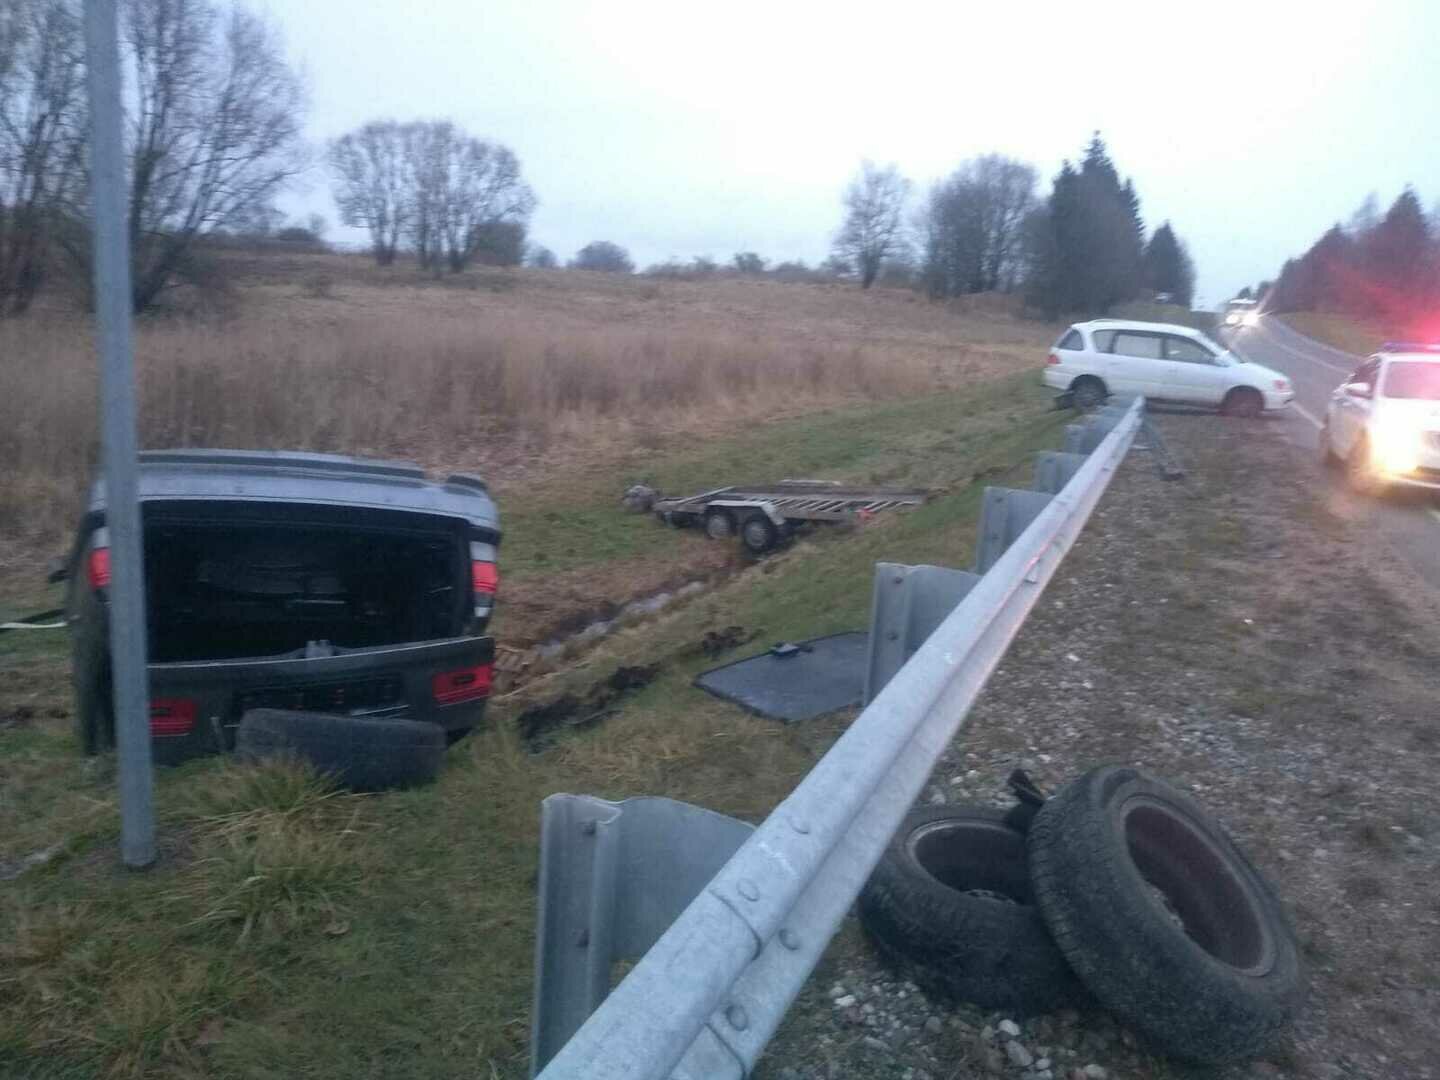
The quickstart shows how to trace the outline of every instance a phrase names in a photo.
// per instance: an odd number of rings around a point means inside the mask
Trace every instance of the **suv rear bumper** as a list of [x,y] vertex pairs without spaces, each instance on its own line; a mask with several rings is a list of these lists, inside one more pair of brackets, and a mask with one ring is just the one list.
[[358,716],[371,715],[434,722],[451,732],[472,728],[483,720],[486,698],[445,705],[435,702],[432,686],[435,677],[448,671],[494,663],[494,641],[488,637],[466,637],[352,651],[315,658],[267,658],[154,664],[149,667],[151,700],[180,700],[194,704],[195,724],[186,734],[152,736],[154,759],[159,764],[174,764],[201,755],[231,750],[243,711],[252,707],[291,708]]

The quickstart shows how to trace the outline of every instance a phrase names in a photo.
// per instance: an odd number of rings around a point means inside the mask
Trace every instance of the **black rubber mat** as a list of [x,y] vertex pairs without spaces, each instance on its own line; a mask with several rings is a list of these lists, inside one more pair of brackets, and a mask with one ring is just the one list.
[[808,720],[861,702],[865,671],[868,660],[868,633],[856,631],[776,646],[762,654],[712,669],[697,676],[694,685],[760,716],[790,722]]

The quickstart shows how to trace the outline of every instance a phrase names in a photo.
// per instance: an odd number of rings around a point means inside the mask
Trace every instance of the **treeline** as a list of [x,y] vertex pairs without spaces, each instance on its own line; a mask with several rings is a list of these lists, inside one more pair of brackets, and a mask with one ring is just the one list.
[[[249,232],[274,219],[273,199],[306,165],[301,135],[304,90],[270,24],[241,7],[214,0],[121,0],[119,5],[122,78],[127,96],[128,201],[134,307],[143,311],[178,283],[204,284],[209,275],[199,238],[226,232]],[[0,316],[24,313],[45,286],[58,278],[83,291],[88,289],[90,252],[87,133],[89,129],[81,0],[4,0],[0,10]]]
[[844,219],[834,241],[834,259],[851,270],[863,289],[888,278],[908,281],[937,299],[988,291],[1022,291],[1027,304],[1050,316],[1065,312],[1103,313],[1122,301],[1153,296],[1188,307],[1193,301],[1195,271],[1188,250],[1167,221],[1147,235],[1134,182],[1122,179],[1097,132],[1076,166],[1066,161],[1042,200],[1035,167],[995,153],[970,159],[932,186],[917,209],[907,217],[912,186],[894,167],[864,162],[843,196]]
[[1346,224],[1334,224],[1301,256],[1287,261],[1274,284],[1262,283],[1256,291],[1269,311],[1320,311],[1340,313],[1383,324],[1395,331],[1433,329],[1433,313],[1440,304],[1440,208],[1427,217],[1415,192],[1407,187],[1381,216],[1375,195],[1369,196]]

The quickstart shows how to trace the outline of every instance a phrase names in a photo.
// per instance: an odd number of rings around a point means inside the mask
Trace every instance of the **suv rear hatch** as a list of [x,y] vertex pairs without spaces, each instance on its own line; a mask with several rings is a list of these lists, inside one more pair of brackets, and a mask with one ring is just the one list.
[[[454,733],[478,723],[490,688],[493,640],[484,634],[494,596],[498,517],[482,483],[466,476],[434,484],[413,466],[325,456],[205,451],[142,454],[141,491],[152,714],[156,759],[169,762],[234,745],[234,731],[246,709],[264,707],[363,715],[396,715],[437,722]],[[81,534],[91,561],[105,542],[103,488],[96,486]],[[103,611],[105,589],[94,590]]]

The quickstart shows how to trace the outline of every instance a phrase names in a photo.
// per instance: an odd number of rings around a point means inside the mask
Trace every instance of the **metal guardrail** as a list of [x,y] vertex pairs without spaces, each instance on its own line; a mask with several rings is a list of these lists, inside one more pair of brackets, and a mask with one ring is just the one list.
[[[987,488],[977,573],[879,564],[866,708],[795,790],[756,829],[667,800],[636,799],[617,804],[582,796],[551,795],[544,807],[533,1053],[541,1080],[661,1080],[665,1078],[739,1080],[748,1076],[937,762],[1093,510],[1144,421],[1144,400],[1102,410],[1068,432],[1067,454],[1050,456],[1036,475],[1043,492]],[[612,993],[607,990],[613,963],[653,943]],[[959,599],[947,614],[923,594],[939,582]],[[890,587],[917,595],[887,598]]]

